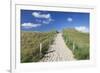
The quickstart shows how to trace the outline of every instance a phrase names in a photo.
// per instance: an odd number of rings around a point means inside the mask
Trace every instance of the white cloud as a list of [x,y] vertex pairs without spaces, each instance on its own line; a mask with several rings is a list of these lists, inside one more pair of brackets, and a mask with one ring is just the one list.
[[55,20],[50,18],[46,20],[43,20],[42,23],[44,24],[48,24],[53,21]]
[[41,23],[45,24],[49,24],[51,22],[47,21],[44,21]]
[[[39,18],[40,19],[36,19],[36,22],[45,24],[49,24],[51,22],[55,20],[53,19],[52,19],[50,14],[48,13],[35,12],[32,13],[32,14],[35,18]],[[42,20],[42,18],[43,18],[43,19]]]
[[89,32],[89,29],[87,27],[83,26],[76,26],[75,29],[82,32]]
[[55,20],[51,18],[50,18],[47,20],[50,22]]
[[31,23],[24,23],[20,26],[27,28],[37,27],[41,26],[41,24],[37,24]]
[[47,19],[51,17],[49,13],[47,14],[42,14],[39,12],[33,12],[32,15],[37,18],[46,18]]
[[42,20],[38,19],[36,19],[36,22],[42,22]]
[[70,17],[68,18],[67,19],[68,22],[72,22],[74,20]]

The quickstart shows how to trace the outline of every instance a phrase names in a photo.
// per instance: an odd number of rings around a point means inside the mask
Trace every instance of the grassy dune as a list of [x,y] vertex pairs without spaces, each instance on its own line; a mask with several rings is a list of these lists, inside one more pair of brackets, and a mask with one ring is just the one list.
[[[22,31],[21,34],[21,61],[22,63],[26,62],[24,63],[29,62],[36,62],[40,60],[45,54],[48,49],[50,44],[52,44],[54,38],[56,34],[56,32],[55,31],[47,32],[30,32]],[[42,43],[42,54],[40,57],[40,43]]]
[[[68,46],[73,52],[75,58],[79,60],[82,60],[89,59],[89,33],[84,33],[77,31],[74,29],[66,29],[64,30],[63,31],[63,35],[66,45],[68,45]],[[74,47],[73,48],[73,46],[74,46]]]

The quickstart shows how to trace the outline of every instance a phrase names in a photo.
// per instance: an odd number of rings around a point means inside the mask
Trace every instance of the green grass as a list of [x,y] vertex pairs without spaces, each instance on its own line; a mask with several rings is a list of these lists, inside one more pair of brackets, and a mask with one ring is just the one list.
[[[89,50],[90,46],[89,48],[89,33],[84,33],[77,31],[74,29],[64,29],[63,31],[63,35],[66,45],[71,49],[73,53],[75,58],[79,60],[82,60],[89,59],[89,54],[90,56]],[[74,45],[74,50],[73,47],[73,43]]]
[[[21,31],[21,63],[34,62],[38,62],[45,54],[49,47],[53,42],[54,38],[56,34],[56,32],[55,31],[47,32],[33,32]],[[42,54],[40,57],[40,43],[42,43]]]

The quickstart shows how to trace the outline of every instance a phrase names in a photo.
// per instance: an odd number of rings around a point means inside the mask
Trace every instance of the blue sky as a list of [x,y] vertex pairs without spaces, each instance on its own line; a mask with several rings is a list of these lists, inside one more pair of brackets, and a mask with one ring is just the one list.
[[26,31],[40,31],[42,32],[47,31],[56,30],[60,31],[66,28],[75,28],[77,30],[85,32],[89,32],[89,13],[85,13],[73,12],[63,12],[49,11],[33,10],[21,10],[21,23],[20,21],[21,26],[21,30]]

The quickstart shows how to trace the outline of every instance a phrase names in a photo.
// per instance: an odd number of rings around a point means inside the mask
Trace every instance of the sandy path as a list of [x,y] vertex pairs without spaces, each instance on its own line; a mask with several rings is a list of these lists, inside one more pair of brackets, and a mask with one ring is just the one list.
[[50,62],[55,61],[62,61],[75,60],[73,56],[72,52],[66,45],[64,41],[61,33],[58,33],[56,37],[55,36],[55,40],[53,44],[54,45],[51,45],[48,51],[48,52],[40,62],[49,62],[52,61]]

